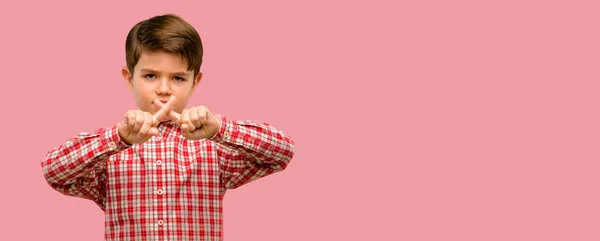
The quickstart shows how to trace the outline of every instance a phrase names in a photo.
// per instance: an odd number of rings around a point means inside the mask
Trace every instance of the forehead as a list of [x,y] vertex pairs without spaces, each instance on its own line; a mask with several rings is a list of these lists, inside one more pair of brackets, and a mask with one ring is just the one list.
[[141,53],[135,68],[138,70],[145,69],[149,69],[155,71],[168,73],[177,72],[184,72],[190,74],[193,72],[190,69],[188,72],[188,66],[187,62],[179,55],[162,51],[158,51],[152,52],[145,51]]

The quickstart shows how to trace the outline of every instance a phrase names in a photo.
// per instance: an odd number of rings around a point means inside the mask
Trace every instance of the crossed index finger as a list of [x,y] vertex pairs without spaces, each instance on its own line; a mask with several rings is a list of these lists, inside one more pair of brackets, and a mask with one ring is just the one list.
[[168,114],[168,115],[171,119],[175,121],[180,119],[180,114],[172,110],[172,106],[176,97],[173,96],[172,95],[165,105],[160,100],[154,100],[153,102],[156,106],[160,108],[159,111],[154,114],[153,117],[157,119],[157,120],[162,118],[159,117],[161,117]]

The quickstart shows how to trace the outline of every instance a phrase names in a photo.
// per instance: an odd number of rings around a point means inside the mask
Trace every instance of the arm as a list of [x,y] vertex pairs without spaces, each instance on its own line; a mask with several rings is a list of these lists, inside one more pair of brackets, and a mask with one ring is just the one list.
[[102,127],[93,133],[80,133],[62,145],[54,148],[49,152],[41,163],[44,177],[50,186],[55,190],[65,195],[79,197],[91,200],[97,204],[104,210],[105,191],[106,179],[106,161],[109,156],[117,153],[129,147],[130,146],[122,142],[117,131],[117,127],[115,126],[106,129]]
[[222,180],[226,188],[233,189],[252,181],[283,170],[287,167],[294,154],[294,142],[280,131],[266,123],[250,121],[234,121],[218,115],[217,117],[221,124],[219,130],[211,139],[216,142]]

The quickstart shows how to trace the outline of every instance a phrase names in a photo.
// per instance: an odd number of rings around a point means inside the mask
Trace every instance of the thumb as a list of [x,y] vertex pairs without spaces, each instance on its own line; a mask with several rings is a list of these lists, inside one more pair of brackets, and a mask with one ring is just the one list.
[[153,123],[152,121],[152,126],[155,127],[159,125],[160,124],[160,120],[158,119],[159,117],[155,115],[153,115],[152,117]]

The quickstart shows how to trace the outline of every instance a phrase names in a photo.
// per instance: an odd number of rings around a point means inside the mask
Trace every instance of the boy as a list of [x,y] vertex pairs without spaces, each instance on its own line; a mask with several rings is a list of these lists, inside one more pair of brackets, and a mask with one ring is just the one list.
[[213,113],[206,107],[202,106],[185,109],[189,98],[202,77],[200,70],[203,50],[199,35],[191,25],[176,15],[168,14],[150,18],[135,25],[130,31],[126,40],[126,66],[121,69],[125,82],[132,91],[139,110],[127,111],[122,121],[111,127],[98,129],[92,133],[80,133],[62,145],[51,150],[41,164],[45,178],[52,188],[63,194],[93,200],[105,213],[105,240],[222,240],[222,200],[226,189],[233,189],[254,180],[285,169],[294,154],[294,142],[280,131],[265,123],[252,121],[235,121]]

